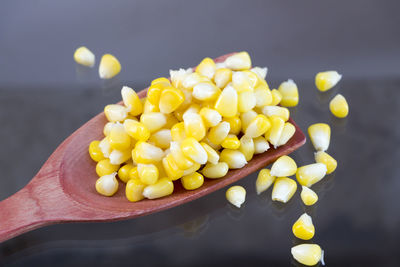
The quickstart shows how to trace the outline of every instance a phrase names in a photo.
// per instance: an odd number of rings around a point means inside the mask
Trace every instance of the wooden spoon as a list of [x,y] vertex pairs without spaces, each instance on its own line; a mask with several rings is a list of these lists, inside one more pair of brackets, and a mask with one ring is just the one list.
[[[147,199],[133,203],[128,201],[125,196],[125,185],[121,182],[118,192],[112,197],[105,197],[98,194],[95,189],[95,183],[98,178],[95,171],[95,163],[88,154],[88,147],[91,141],[103,139],[103,127],[107,121],[103,112],[86,123],[65,140],[55,151],[45,163],[34,178],[22,189],[0,203],[0,242],[34,229],[51,224],[67,222],[91,222],[120,220],[142,216],[167,209],[201,197],[233,183],[255,171],[271,163],[281,156],[292,152],[304,144],[306,139],[304,135],[292,119],[288,120],[296,127],[296,132],[287,144],[276,149],[271,148],[265,153],[256,155],[243,169],[230,170],[225,177],[218,179],[206,179],[203,186],[197,190],[187,191],[182,187],[179,181],[174,183],[175,188],[173,194],[163,198],[152,200]],[[216,62],[223,62],[230,54],[215,59]],[[138,93],[139,97],[145,97],[147,88]]]

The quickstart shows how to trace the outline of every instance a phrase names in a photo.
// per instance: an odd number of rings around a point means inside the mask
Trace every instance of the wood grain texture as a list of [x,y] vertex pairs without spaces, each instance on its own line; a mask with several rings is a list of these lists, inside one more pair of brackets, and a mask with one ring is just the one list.
[[[276,160],[279,156],[289,154],[304,144],[306,139],[303,133],[293,121],[289,120],[296,128],[296,132],[287,144],[276,149],[272,148],[265,153],[257,155],[242,169],[230,170],[225,177],[218,179],[206,179],[203,186],[197,190],[189,191],[184,190],[179,181],[174,182],[174,193],[168,197],[152,200],[147,199],[135,203],[129,202],[125,197],[124,191],[125,185],[121,183],[118,192],[112,197],[105,197],[96,193],[94,185],[98,177],[95,172],[95,164],[88,154],[88,145],[93,140],[100,140],[103,136],[103,128],[106,121],[104,113],[100,113],[81,127],[65,140],[53,153],[30,183],[18,192],[0,203],[0,242],[4,241],[22,233],[50,224],[65,222],[90,221],[111,221],[132,218],[145,215],[173,207],[201,197],[231,184]],[[137,94],[144,98],[148,89],[144,89]],[[216,59],[216,63],[224,61],[229,54]]]

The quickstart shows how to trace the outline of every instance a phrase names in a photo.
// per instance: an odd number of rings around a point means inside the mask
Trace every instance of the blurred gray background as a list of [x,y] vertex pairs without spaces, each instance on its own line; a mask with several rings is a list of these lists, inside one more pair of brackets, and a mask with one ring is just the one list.
[[[327,266],[400,266],[399,248],[400,244],[400,179],[400,125],[397,121],[400,111],[400,2],[363,0],[347,1],[225,1],[143,1],[75,1],[17,1],[2,0],[0,6],[0,201],[21,189],[32,178],[56,147],[76,129],[103,109],[105,104],[119,102],[121,86],[126,84],[139,90],[147,86],[151,80],[159,76],[168,76],[168,69],[193,66],[206,56],[214,57],[234,51],[247,50],[253,58],[253,64],[270,68],[267,79],[271,87],[277,87],[284,79],[293,78],[299,86],[300,106],[291,109],[291,115],[305,132],[310,123],[327,122],[332,126],[332,141],[328,152],[339,161],[338,169],[312,188],[319,194],[319,203],[307,209],[302,204],[298,192],[286,206],[270,201],[270,190],[257,197],[254,187],[256,173],[240,181],[247,188],[247,201],[240,211],[227,204],[222,190],[177,208],[133,220],[109,223],[55,225],[30,232],[0,244],[0,266],[251,266],[301,266],[290,257],[290,247],[301,242],[290,233],[293,222],[305,211],[312,216],[316,229],[315,241],[325,250]],[[111,80],[103,81],[98,78],[97,69],[100,56],[105,53],[112,53],[121,61],[122,72]],[[343,80],[333,89],[325,93],[318,92],[313,84],[316,72],[335,69],[343,74]],[[328,110],[329,101],[337,93],[343,94],[349,102],[350,112],[348,118],[340,120],[333,117]],[[76,65],[73,59],[74,50],[84,44],[96,54],[97,65],[92,69]],[[299,165],[313,163],[313,149],[309,141],[292,155]]]

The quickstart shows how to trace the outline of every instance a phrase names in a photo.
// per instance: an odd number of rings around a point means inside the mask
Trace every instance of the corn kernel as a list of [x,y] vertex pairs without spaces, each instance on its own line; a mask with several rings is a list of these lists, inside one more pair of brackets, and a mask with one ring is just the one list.
[[259,78],[258,78],[257,74],[256,74],[253,72],[249,70],[243,70],[245,71],[241,71],[245,74],[246,74],[249,81],[250,85],[252,89],[253,91],[254,89],[259,82]]
[[117,165],[111,164],[109,159],[105,159],[100,161],[96,164],[96,172],[99,177],[100,177],[111,174],[118,171],[119,167],[119,165]]
[[169,79],[164,77],[159,77],[161,78],[154,79],[151,83],[151,85],[161,84],[165,86],[170,86],[171,84]]
[[207,161],[213,164],[217,164],[219,160],[219,155],[217,151],[216,151],[210,146],[204,142],[202,142],[200,143],[206,152],[207,154]]
[[143,193],[144,189],[147,185],[137,179],[132,179],[128,181],[126,185],[125,194],[128,200],[132,202],[136,202],[141,200],[144,199]]
[[183,141],[186,137],[185,131],[184,122],[182,122],[175,124],[171,129],[171,137],[173,141]]
[[264,84],[260,84],[254,89],[254,93],[256,100],[256,107],[262,107],[264,106],[271,105],[272,101],[272,95],[270,89]]
[[183,112],[182,116],[182,120],[184,120],[186,114],[192,113],[197,114],[200,112],[200,105],[197,103],[193,103]]
[[311,266],[316,265],[319,261],[323,261],[322,256],[323,253],[319,245],[315,244],[301,244],[291,248],[291,253],[295,260],[304,265]]
[[341,94],[337,94],[330,102],[329,108],[330,108],[331,113],[335,116],[339,118],[343,118],[347,116],[349,111],[348,103],[347,102],[345,98]]
[[280,146],[286,144],[292,137],[295,134],[296,130],[296,129],[292,123],[286,122],[284,125],[281,135],[277,144],[277,146]]
[[230,129],[229,133],[236,135],[238,135],[240,133],[242,125],[242,122],[239,117],[235,116],[236,117],[226,118],[223,120],[227,122],[230,124]]
[[301,195],[300,195],[302,200],[305,205],[310,206],[314,204],[318,201],[318,195],[311,189],[305,186],[302,186],[302,188]]
[[101,140],[99,144],[99,147],[101,151],[105,158],[107,158],[109,157],[111,152],[112,152],[112,149],[109,142],[109,138],[107,136]]
[[184,101],[185,97],[182,91],[178,89],[171,86],[164,88],[161,93],[159,104],[159,108],[162,113],[167,113],[167,114],[172,112],[179,108],[179,107]]
[[238,94],[238,111],[241,112],[246,112],[253,109],[256,105],[256,98],[254,93],[252,92],[243,92]]
[[269,130],[265,135],[265,137],[270,143],[276,147],[277,147],[284,128],[285,122],[282,118],[275,116],[270,116],[269,119],[271,123],[271,126]]
[[157,167],[153,164],[138,164],[137,168],[138,172],[139,179],[145,184],[148,185],[154,184],[157,182],[159,175],[159,173]]
[[173,193],[174,187],[173,183],[167,178],[160,178],[156,184],[146,186],[143,191],[143,196],[149,199],[154,199],[163,197],[169,195]]
[[221,145],[223,148],[234,149],[238,149],[240,146],[240,142],[236,135],[230,134],[228,134],[228,135],[223,141],[221,144]]
[[228,136],[230,129],[230,124],[227,122],[224,121],[220,123],[217,126],[210,128],[207,138],[213,143],[217,145],[221,144],[226,137]]
[[248,126],[253,120],[255,118],[256,118],[258,114],[255,111],[251,110],[250,111],[243,113],[240,116],[242,124],[242,132],[246,132],[246,130]]
[[108,136],[111,131],[111,130],[116,123],[114,122],[107,122],[104,127],[103,130],[103,132],[104,136]]
[[96,162],[98,162],[104,159],[106,159],[105,158],[99,146],[100,142],[101,141],[96,140],[94,141],[92,141],[89,146],[89,154],[92,159]]
[[329,125],[324,123],[318,123],[310,126],[309,125],[308,131],[309,135],[314,147],[317,151],[325,151],[329,148],[331,130]]
[[246,128],[245,135],[252,138],[258,137],[262,135],[267,131],[268,131],[271,126],[271,124],[268,118],[265,116],[261,114],[255,117]]
[[123,106],[115,104],[113,104],[105,106],[104,111],[104,113],[109,122],[113,122],[122,121],[126,119],[128,112],[127,108]]
[[157,112],[149,112],[151,113],[146,113],[141,115],[140,120],[141,123],[152,133],[157,131],[163,127],[166,123],[166,117],[163,113]]
[[204,123],[206,127],[213,127],[217,125],[221,122],[222,118],[222,116],[216,110],[209,108],[203,107],[200,111],[199,113],[202,118]]
[[207,157],[208,159],[207,153],[198,141],[192,137],[188,137],[182,141],[181,146],[182,151],[185,156],[200,164],[205,164],[207,161]]
[[136,143],[135,147],[132,151],[132,158],[136,163],[140,163],[147,164],[154,163],[159,161],[163,158],[164,154],[163,150],[157,147],[146,142],[140,141]]
[[77,49],[76,50],[74,54],[74,60],[79,64],[90,67],[93,67],[95,63],[95,56],[89,49],[84,46],[82,46]]
[[130,181],[132,179],[139,180],[140,182],[139,173],[138,175],[138,170],[137,166],[135,166],[131,168],[129,172],[129,177]]
[[169,129],[161,129],[155,133],[150,137],[149,142],[151,142],[155,144],[158,148],[159,147],[163,149],[166,149],[170,147],[170,142],[172,141],[171,132]]
[[333,87],[341,80],[342,76],[336,71],[328,71],[324,72],[321,72],[316,74],[315,81],[316,87],[322,92],[326,91],[332,88]]
[[179,169],[184,170],[185,170],[193,166],[194,162],[183,154],[182,149],[181,151],[180,143],[176,141],[172,141],[170,144],[170,152]]
[[321,151],[319,151],[315,153],[315,161],[318,163],[322,163],[326,166],[327,170],[326,174],[329,174],[336,170],[337,165],[337,161],[331,156],[325,152]]
[[[161,93],[164,88],[166,87],[166,84],[161,82],[150,86],[147,92],[147,100],[153,105],[159,106],[159,102],[161,97]],[[171,86],[169,85],[171,84],[167,85],[167,86]]]
[[227,163],[230,169],[238,169],[244,167],[247,163],[246,159],[244,155],[244,154],[237,150],[227,149],[223,149],[220,155],[220,161],[225,162]]
[[186,190],[194,190],[202,186],[204,182],[204,177],[200,173],[196,172],[193,173],[182,177],[181,182],[183,186]]
[[130,149],[122,150],[112,150],[109,157],[110,163],[115,165],[119,165],[123,163],[128,161],[131,157],[132,156],[131,151],[133,151],[129,148]]
[[234,72],[232,75],[232,86],[237,92],[239,94],[243,92],[252,92],[254,91],[253,82],[245,72]]
[[271,175],[279,177],[288,176],[294,175],[295,174],[297,170],[297,166],[295,162],[291,157],[285,155],[280,157],[273,163],[273,164],[271,168]]
[[129,110],[129,115],[130,113],[133,117],[134,116],[140,115],[143,111],[143,105],[141,101],[136,93],[132,88],[125,86],[121,89],[121,93],[124,104]]
[[267,74],[268,70],[265,66],[264,68],[258,67],[254,67],[250,70],[257,75],[259,79],[265,79]]
[[134,167],[132,163],[128,163],[119,168],[118,173],[118,175],[119,179],[125,183],[127,183],[130,179],[130,172],[133,167]]
[[211,82],[202,82],[204,83],[199,83],[194,86],[193,88],[193,92],[192,94],[195,99],[202,101],[209,101],[214,100],[218,97],[221,92],[221,90]]
[[205,177],[213,179],[220,178],[224,177],[227,173],[229,169],[229,167],[227,163],[224,162],[220,162],[216,164],[208,163],[205,166],[202,170],[202,173]]
[[215,110],[217,110],[223,117],[227,117],[227,118],[236,116],[238,111],[238,95],[236,91],[232,86],[228,85],[223,89],[223,90],[219,96],[215,104]]
[[217,151],[221,149],[221,145],[219,143],[218,145],[213,143],[214,142],[211,142],[206,136],[202,141],[211,147],[215,150]]
[[144,102],[143,107],[143,111],[144,115],[146,113],[156,112],[160,112],[159,107],[158,105],[154,105],[151,103],[146,99]]
[[99,75],[101,79],[109,79],[115,76],[120,72],[121,68],[121,66],[117,58],[110,54],[104,54],[101,59],[99,66]]
[[95,187],[97,192],[102,195],[107,196],[111,196],[115,194],[117,192],[118,188],[118,182],[116,178],[115,179],[116,173],[117,172],[114,172],[109,174],[101,176],[96,182]]
[[281,83],[278,89],[282,96],[282,100],[280,102],[281,105],[287,107],[293,107],[297,105],[299,101],[299,97],[297,85],[295,84],[293,80],[289,79],[290,80]]
[[214,76],[216,70],[216,66],[212,58],[206,57],[208,58],[204,58],[196,68],[196,72],[203,76],[208,77],[206,78],[212,79]]
[[282,99],[282,95],[278,90],[274,89],[272,89],[271,92],[272,97],[272,101],[270,105],[274,106],[278,105],[281,101]]
[[251,67],[251,59],[248,53],[244,51],[242,52],[236,53],[225,60],[225,64],[227,68],[234,70],[243,70],[250,69]]
[[173,154],[168,154],[164,159],[163,157],[162,164],[164,169],[169,179],[174,180],[176,180],[182,177],[184,172],[183,170],[179,168],[177,163],[174,159],[172,155]]
[[206,133],[206,129],[203,121],[200,115],[196,113],[191,112],[189,113],[185,113],[183,117],[184,120],[185,134],[188,137],[192,137],[198,141],[202,140],[205,137]]
[[172,82],[172,86],[176,88],[180,88],[183,87],[183,82],[187,76],[191,74],[193,72],[191,68],[185,69],[187,70],[180,68],[182,69],[176,70],[170,70],[170,78]]
[[245,201],[246,194],[246,190],[241,186],[231,186],[226,192],[226,198],[230,203],[238,208],[242,207],[241,206]]
[[276,178],[276,177],[271,175],[269,169],[262,169],[259,173],[256,182],[256,191],[258,195],[267,190],[274,182]]
[[252,138],[246,136],[242,136],[240,139],[240,144],[239,151],[243,153],[247,162],[251,160],[252,159],[255,152],[255,146]]
[[312,239],[315,233],[315,228],[312,222],[312,218],[304,212],[299,218],[293,225],[292,227],[292,231],[295,236],[300,239],[307,240]]
[[138,141],[146,141],[148,140],[150,136],[150,132],[148,128],[142,123],[134,120],[128,119],[126,119],[123,125],[125,130],[127,134],[133,138]]
[[123,125],[121,124],[116,124],[111,130],[108,138],[110,145],[111,148],[118,150],[124,150],[129,148],[131,144],[131,139],[130,137],[125,130]]
[[290,113],[288,109],[284,107],[276,106],[265,106],[262,108],[262,112],[266,117],[276,116],[281,118],[286,122],[289,118]]
[[224,88],[232,79],[232,70],[231,70],[227,68],[219,68],[221,69],[217,69],[214,76],[214,81],[217,87],[222,88]]
[[268,141],[262,136],[258,136],[260,137],[254,138],[254,153],[257,154],[263,153],[269,149],[270,147]]
[[197,171],[201,168],[201,165],[198,163],[194,162],[192,166],[187,169],[183,171],[183,175],[181,176],[186,176],[191,174]]
[[321,180],[321,179],[325,177],[327,171],[327,167],[322,163],[313,163],[315,164],[311,164],[303,166],[298,168],[296,174],[297,181],[302,185],[309,187]]
[[183,88],[190,91],[191,90],[192,90],[195,85],[202,82],[210,82],[210,79],[200,74],[195,72],[190,74],[185,77],[182,83]]
[[[287,203],[292,197],[296,191],[297,187],[297,186],[296,182],[292,179],[285,177],[279,177],[275,179],[272,195],[272,200],[274,201],[278,201],[283,203]],[[271,171],[271,176],[272,174],[272,169]]]

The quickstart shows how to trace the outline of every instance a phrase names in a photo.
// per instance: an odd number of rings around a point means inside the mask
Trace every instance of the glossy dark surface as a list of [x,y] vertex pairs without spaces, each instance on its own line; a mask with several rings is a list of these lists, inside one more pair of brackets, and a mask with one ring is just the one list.
[[[204,56],[213,56],[241,49],[248,49],[258,65],[269,66],[268,82],[276,88],[283,79],[295,78],[300,91],[300,104],[290,112],[304,132],[311,123],[326,122],[333,128],[329,151],[339,162],[338,170],[313,187],[321,198],[314,207],[304,209],[298,192],[288,204],[284,205],[270,201],[271,189],[257,197],[254,187],[256,173],[239,182],[247,188],[247,201],[239,211],[226,203],[224,189],[177,208],[133,220],[108,223],[87,223],[56,225],[36,230],[0,244],[0,266],[295,266],[300,266],[291,259],[290,248],[299,242],[291,233],[291,225],[305,210],[312,216],[316,229],[315,241],[325,250],[327,266],[400,266],[400,167],[400,127],[398,121],[400,113],[400,42],[396,1],[354,1],[344,10],[338,1],[303,4],[254,1],[245,8],[238,2],[228,8],[228,2],[221,1],[214,5],[189,4],[184,7],[180,1],[172,1],[170,7],[155,9],[156,3],[134,2],[130,5],[119,3],[111,8],[104,3],[83,7],[73,1],[57,4],[46,2],[24,6],[16,0],[0,10],[0,51],[0,171],[0,200],[4,199],[23,187],[38,170],[55,148],[78,127],[102,110],[104,104],[118,102],[121,85],[127,84],[137,89],[144,88],[153,77],[167,74],[168,67],[193,66]],[[120,58],[123,68],[121,74],[111,81],[101,82],[97,77],[97,70],[76,66],[71,59],[74,48],[82,43],[94,49],[98,60],[102,52],[111,51]],[[315,72],[326,69],[336,69],[345,75],[339,86],[325,93],[318,92],[313,83]],[[348,119],[336,119],[328,111],[329,100],[340,91],[349,101],[350,113]],[[292,155],[299,166],[313,162],[313,148],[309,141]],[[189,19],[188,10],[196,10],[191,22],[184,25],[178,21]],[[231,32],[217,34],[234,25],[242,35]],[[241,23],[232,21],[230,15],[245,16]],[[199,38],[188,29],[199,24]],[[175,17],[163,16],[161,11],[177,13]],[[103,18],[108,16],[115,18],[108,25]],[[201,24],[205,12],[210,19]],[[257,30],[248,30],[255,25]]]

